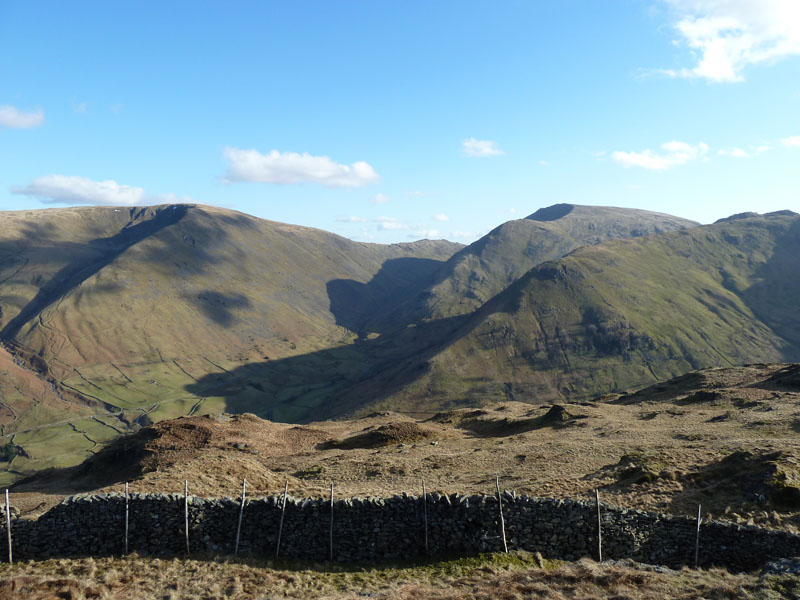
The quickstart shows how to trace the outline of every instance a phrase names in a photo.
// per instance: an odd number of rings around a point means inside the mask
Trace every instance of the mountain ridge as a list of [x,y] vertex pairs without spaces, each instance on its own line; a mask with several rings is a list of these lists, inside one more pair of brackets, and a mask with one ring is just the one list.
[[[274,420],[297,422],[390,409],[423,412],[511,399],[532,403],[581,398],[648,383],[701,366],[749,359],[789,360],[800,336],[789,274],[796,272],[794,216],[784,213],[701,226],[678,217],[629,209],[556,205],[502,225],[470,246],[427,240],[387,246],[355,242],[321,230],[263,220],[224,209],[192,205],[184,208],[74,209],[0,215],[0,243],[0,328],[7,333],[0,356],[0,432],[6,441],[5,477],[13,479],[43,467],[73,464],[121,434],[164,419],[206,412],[252,412]],[[686,315],[691,327],[672,339],[658,312]],[[136,224],[155,217],[175,220],[137,238]],[[719,330],[750,331],[745,342],[735,344]],[[718,312],[723,326],[707,325]],[[716,275],[703,271],[713,263]]]

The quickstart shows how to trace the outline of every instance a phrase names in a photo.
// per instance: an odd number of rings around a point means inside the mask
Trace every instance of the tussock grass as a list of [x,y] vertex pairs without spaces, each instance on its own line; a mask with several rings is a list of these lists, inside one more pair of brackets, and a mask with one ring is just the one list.
[[171,600],[202,598],[210,600],[229,598],[254,599],[281,598],[376,598],[461,600],[469,598],[517,600],[523,598],[543,598],[555,600],[608,598],[638,600],[667,598],[706,599],[741,598],[772,600],[798,597],[798,577],[771,577],[760,579],[753,575],[733,574],[719,570],[658,570],[633,563],[598,564],[586,559],[572,564],[545,560],[529,553],[513,553],[509,555],[492,554],[436,561],[369,566],[339,565],[220,558],[213,560],[162,559],[131,556],[125,559],[107,558],[62,559],[0,566],[0,597],[10,600],[67,598],[73,600],[124,598]]

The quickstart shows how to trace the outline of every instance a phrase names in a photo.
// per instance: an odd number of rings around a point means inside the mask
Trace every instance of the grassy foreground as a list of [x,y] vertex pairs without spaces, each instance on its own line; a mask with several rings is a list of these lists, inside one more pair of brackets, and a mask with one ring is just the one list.
[[279,563],[261,560],[198,560],[143,558],[61,559],[0,566],[0,597],[10,600],[25,599],[40,600],[62,598],[74,600],[118,598],[173,600],[188,598],[218,599],[225,598],[259,599],[278,598],[344,598],[459,599],[464,598],[511,599],[528,598],[567,599],[613,598],[618,599],[703,598],[707,599],[738,598],[761,599],[800,598],[800,578],[787,576],[759,578],[752,574],[733,574],[720,570],[658,571],[632,563],[600,565],[587,559],[574,563],[544,561],[531,553],[513,553],[509,555],[493,554],[424,563],[408,563],[365,567],[302,563]]

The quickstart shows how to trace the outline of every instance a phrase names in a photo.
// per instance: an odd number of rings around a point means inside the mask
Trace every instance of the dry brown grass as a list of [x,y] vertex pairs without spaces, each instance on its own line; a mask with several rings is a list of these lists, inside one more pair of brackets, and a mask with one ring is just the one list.
[[[251,495],[281,493],[288,479],[290,493],[298,497],[325,495],[332,480],[340,496],[388,495],[421,492],[420,480],[425,477],[429,491],[492,493],[496,474],[505,488],[541,497],[593,498],[593,489],[600,488],[602,501],[620,506],[686,515],[695,514],[699,502],[706,516],[792,530],[800,529],[800,508],[772,501],[766,488],[782,483],[761,478],[760,472],[786,473],[786,484],[800,479],[800,389],[772,381],[781,365],[756,365],[747,368],[707,370],[630,395],[607,397],[595,403],[566,405],[567,414],[580,417],[547,425],[548,407],[509,402],[474,410],[464,410],[416,423],[407,415],[383,413],[352,421],[329,421],[301,427],[265,421],[251,415],[185,418],[157,424],[158,436],[146,443],[148,455],[140,462],[144,472],[130,483],[132,492],[180,492],[186,478],[194,495],[236,497],[246,476]],[[58,474],[12,489],[12,503],[26,514],[36,514],[91,482],[72,479],[69,473]],[[123,488],[118,462],[96,463],[88,472],[101,483],[88,487],[120,492]],[[386,430],[395,436],[387,446],[345,448],[329,441],[358,439],[370,433],[387,440]],[[726,468],[725,457],[748,449],[754,477]],[[747,500],[753,491],[768,495],[766,503]],[[517,424],[536,423],[536,429],[519,431]],[[424,431],[425,439],[411,439]]]
[[530,554],[492,555],[414,565],[360,568],[306,564],[284,564],[279,568],[271,563],[142,558],[55,560],[0,567],[0,598],[7,600],[86,600],[120,598],[135,598],[143,600],[309,598],[377,598],[462,600],[467,598],[517,600],[524,598],[645,600],[667,598],[698,599],[744,598],[770,600],[797,596],[798,579],[758,578],[752,575],[738,575],[716,570],[690,570],[658,572],[635,564],[597,564],[586,559],[575,563],[545,563],[542,569]]

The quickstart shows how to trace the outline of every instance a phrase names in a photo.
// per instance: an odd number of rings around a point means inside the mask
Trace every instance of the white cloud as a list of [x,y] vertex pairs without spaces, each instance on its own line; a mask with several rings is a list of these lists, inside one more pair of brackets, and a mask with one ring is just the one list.
[[545,160],[539,160],[538,163],[539,165],[544,166],[550,166],[551,163],[549,161]]
[[375,218],[368,218],[356,216],[348,216],[346,217],[340,217],[336,219],[337,222],[352,223],[372,223],[376,224],[376,230],[383,231],[396,231],[409,229],[408,224],[394,217],[382,216]]
[[371,239],[369,240],[375,239],[375,235],[369,231],[366,227],[362,227],[361,230],[361,235],[363,239]]
[[611,154],[611,158],[625,167],[638,167],[655,170],[666,170],[703,157],[708,151],[708,146],[702,142],[695,146],[680,141],[670,141],[661,146],[663,152],[657,153],[647,149],[641,152],[630,152],[616,151]]
[[115,103],[115,104],[111,106],[109,110],[113,113],[117,115],[121,112],[124,106],[122,103]]
[[680,37],[677,43],[691,49],[696,58],[696,66],[677,70],[662,70],[661,72],[674,77],[701,78],[716,82],[735,82],[744,80],[742,73],[745,66],[774,61],[784,57],[800,54],[800,3],[796,0],[665,0],[674,8],[677,21],[675,27]]
[[408,225],[397,219],[392,217],[381,216],[376,219],[378,223],[378,230],[403,230],[408,229]]
[[740,147],[735,147],[728,149],[720,149],[717,154],[723,156],[728,156],[738,158],[750,158],[759,155],[772,149],[771,146],[765,145],[758,146],[749,146],[747,150]]
[[389,202],[389,198],[385,195],[382,193],[378,193],[371,198],[371,203],[374,204],[384,204]]
[[441,222],[445,222],[449,221],[449,217],[445,214],[443,213],[439,213],[434,216],[434,219]]
[[462,141],[462,147],[465,154],[472,157],[488,157],[506,154],[501,150],[500,150],[495,141],[487,140],[478,140],[474,138],[470,138]]
[[49,175],[34,179],[31,183],[23,187],[12,187],[11,191],[15,194],[37,197],[44,203],[53,204],[70,204],[108,206],[127,206],[161,204],[194,203],[194,199],[188,196],[179,196],[173,193],[154,195],[146,195],[145,190],[140,187],[118,184],[115,180],[94,181],[85,177],[57,175]]
[[173,193],[167,193],[165,194],[160,194],[151,196],[147,196],[144,200],[144,204],[191,204],[196,202],[191,196],[179,196]]
[[24,112],[10,105],[4,105],[0,107],[0,127],[4,127],[22,129],[27,129],[37,127],[43,124],[44,120],[44,114],[41,109],[31,112]]
[[37,197],[46,203],[82,204],[99,205],[132,206],[143,202],[145,195],[145,189],[137,187],[122,185],[113,180],[95,181],[83,177],[56,175],[50,175],[37,178],[25,187],[18,187],[12,188],[12,193]]
[[743,149],[738,147],[736,147],[729,149],[723,149],[718,151],[718,154],[724,156],[728,156],[740,158],[746,158],[751,156],[748,152]]
[[783,146],[794,147],[800,147],[800,136],[791,136],[782,140]]
[[419,191],[420,190],[416,190],[414,191],[406,192],[405,195],[409,197],[421,197],[426,195],[425,192]]
[[474,232],[466,231],[451,231],[451,237],[459,239],[471,239],[477,236]]
[[77,114],[86,114],[88,111],[88,103],[85,101],[81,102],[77,102],[73,100],[71,103],[71,107],[73,111]]
[[441,233],[438,229],[433,229],[421,228],[414,233],[407,236],[410,239],[437,239],[441,238]]
[[230,164],[225,179],[229,182],[257,182],[279,184],[318,183],[328,187],[358,187],[378,181],[379,177],[371,165],[361,161],[348,165],[337,163],[326,156],[313,156],[307,153],[281,152],[273,150],[268,154],[263,154],[255,150],[248,150],[230,147],[226,147],[223,152]]

